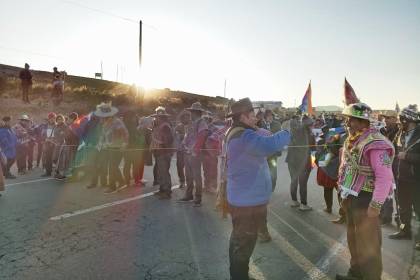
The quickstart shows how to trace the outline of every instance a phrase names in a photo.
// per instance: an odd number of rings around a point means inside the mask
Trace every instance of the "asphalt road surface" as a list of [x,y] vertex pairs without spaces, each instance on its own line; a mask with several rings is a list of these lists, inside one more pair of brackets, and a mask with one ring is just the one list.
[[[145,279],[149,280],[164,279],[184,280],[191,279],[229,279],[228,264],[228,243],[231,227],[230,219],[222,219],[214,209],[215,195],[204,194],[202,208],[195,208],[190,204],[180,204],[175,202],[185,191],[177,188],[178,181],[173,160],[171,171],[174,188],[172,200],[161,201],[150,194],[157,189],[152,186],[152,171],[150,167],[145,168],[145,178],[148,182],[144,188],[128,188],[118,193],[105,195],[100,188],[88,190],[85,182],[68,182],[40,178],[41,170],[37,168],[28,174],[7,182],[7,189],[0,198],[0,279]],[[349,255],[346,245],[345,226],[332,224],[330,220],[337,217],[337,201],[335,196],[333,215],[323,213],[323,189],[316,185],[314,169],[309,180],[308,200],[314,211],[303,212],[290,208],[289,177],[283,156],[279,160],[279,179],[269,207],[269,229],[274,241],[264,244],[257,244],[250,268],[250,274],[257,279],[333,279],[337,272],[344,273],[348,270]],[[413,255],[413,241],[390,241],[386,236],[396,230],[395,225],[383,227],[383,254],[384,270],[383,279],[420,279],[420,275],[411,274]]]

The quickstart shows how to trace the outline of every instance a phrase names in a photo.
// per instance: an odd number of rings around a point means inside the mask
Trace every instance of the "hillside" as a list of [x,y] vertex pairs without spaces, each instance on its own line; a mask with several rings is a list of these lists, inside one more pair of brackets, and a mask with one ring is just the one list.
[[0,116],[10,115],[14,118],[24,113],[28,114],[36,120],[42,119],[48,112],[53,111],[65,114],[74,111],[83,114],[87,113],[93,110],[97,104],[103,101],[110,101],[122,111],[133,109],[142,115],[148,115],[152,113],[156,107],[160,105],[166,107],[168,112],[175,116],[185,108],[190,106],[193,102],[200,101],[204,107],[212,111],[222,114],[225,112],[228,100],[222,97],[212,97],[167,89],[152,89],[146,91],[133,85],[129,85],[110,81],[77,76],[67,75],[65,81],[64,102],[57,107],[52,104],[50,100],[52,75],[50,72],[35,70],[31,70],[33,77],[33,86],[30,95],[31,104],[23,104],[21,101],[21,95],[20,80],[17,78],[22,68],[0,64]]

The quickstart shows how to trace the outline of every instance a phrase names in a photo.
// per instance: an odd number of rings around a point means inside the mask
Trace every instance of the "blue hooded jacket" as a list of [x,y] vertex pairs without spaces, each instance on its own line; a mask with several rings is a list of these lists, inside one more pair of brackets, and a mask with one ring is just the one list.
[[272,192],[272,185],[270,173],[267,161],[267,157],[283,149],[290,141],[290,135],[288,131],[280,131],[270,136],[264,136],[258,135],[253,129],[245,129],[239,137],[233,137],[229,142],[227,148],[227,198],[230,205],[238,207],[243,207],[263,205],[268,203]]
[[15,134],[11,128],[4,126],[5,127],[0,127],[0,147],[6,158],[11,159],[15,158],[16,156],[16,152],[17,138]]

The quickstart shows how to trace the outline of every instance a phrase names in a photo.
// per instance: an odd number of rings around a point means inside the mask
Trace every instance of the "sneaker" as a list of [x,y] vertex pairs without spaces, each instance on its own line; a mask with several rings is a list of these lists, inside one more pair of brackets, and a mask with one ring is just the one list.
[[126,184],[123,185],[119,186],[117,189],[117,191],[121,191],[129,186]]
[[328,208],[324,208],[323,211],[329,214],[333,213],[332,212],[332,209],[327,207]]
[[158,199],[160,200],[164,200],[171,199],[171,194],[166,192],[162,192],[161,195],[159,195]]
[[258,236],[259,243],[267,243],[271,241],[272,239],[272,238],[268,232],[263,234],[261,233],[259,233]]
[[344,216],[340,216],[340,217],[334,220],[331,220],[332,223],[339,224],[344,224],[345,222],[345,218]]
[[24,175],[27,173],[24,171],[20,171],[19,170],[18,175]]
[[51,175],[51,173],[45,173],[40,176],[42,177],[50,177]]
[[141,181],[139,182],[135,182],[133,186],[132,184],[133,187],[138,188],[144,187],[144,185]]
[[300,205],[301,204],[297,201],[292,201],[290,205],[290,207],[295,208],[295,207],[299,207]]
[[193,200],[193,198],[191,197],[186,197],[182,198],[176,201],[179,203],[181,203],[192,202]]
[[66,179],[66,176],[60,174],[56,174],[58,175],[55,175],[55,179],[62,180]]
[[313,208],[309,206],[304,204],[301,204],[299,208],[300,211],[311,211],[312,209]]
[[8,174],[4,177],[7,179],[16,179],[16,176],[15,176],[11,174]]
[[179,188],[181,189],[185,187],[185,183],[180,183]]
[[212,194],[216,194],[217,193],[217,189],[212,188],[208,188],[207,191],[208,193]]
[[407,230],[399,230],[399,231],[392,234],[388,236],[390,239],[399,240],[411,240],[412,238],[411,231]]
[[116,187],[108,187],[104,192],[104,194],[112,194],[117,192],[118,191]]
[[415,245],[415,250],[416,250],[420,251],[420,242],[417,242]]
[[96,185],[91,184],[85,187],[88,189],[96,188],[98,186]]
[[202,206],[201,201],[202,200],[194,200],[193,205],[193,207],[201,207]]
[[157,191],[152,194],[155,196],[160,196],[163,192],[160,190]]

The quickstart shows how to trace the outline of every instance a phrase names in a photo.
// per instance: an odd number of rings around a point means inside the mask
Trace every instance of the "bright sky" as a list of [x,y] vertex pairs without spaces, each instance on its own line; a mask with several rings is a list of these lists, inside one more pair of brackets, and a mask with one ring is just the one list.
[[[100,64],[103,60],[104,79],[116,80],[118,67],[118,80],[129,83],[141,81],[146,87],[167,88],[214,96],[223,94],[224,80],[227,79],[227,97],[238,98],[249,96],[252,100],[270,100],[283,101],[286,106],[299,105],[309,81],[312,80],[313,105],[342,105],[344,75],[348,80],[361,100],[377,109],[394,108],[397,100],[402,108],[410,103],[420,103],[420,0],[364,0],[350,1],[328,0],[152,0],[37,0],[0,0],[0,63],[22,66],[27,61],[33,69],[50,70],[54,65],[70,74],[93,77],[95,72],[100,72]],[[143,37],[143,63],[141,75],[138,75],[138,24],[91,10],[97,9],[120,16],[144,22]]]

